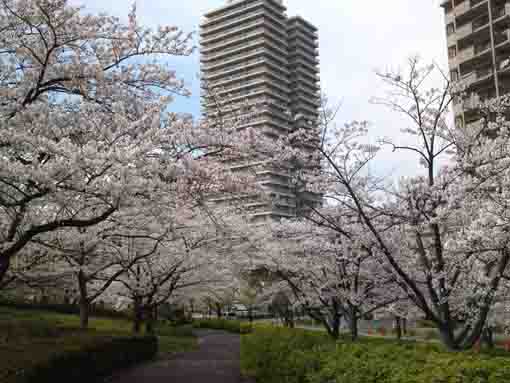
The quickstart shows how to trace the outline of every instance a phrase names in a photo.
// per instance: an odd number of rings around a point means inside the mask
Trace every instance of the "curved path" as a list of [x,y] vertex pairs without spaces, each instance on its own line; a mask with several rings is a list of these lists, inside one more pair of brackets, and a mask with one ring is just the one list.
[[242,378],[240,371],[240,339],[239,335],[210,330],[199,330],[195,332],[198,337],[199,348],[195,351],[174,355],[173,359],[160,361],[133,368],[111,378],[108,382],[119,383],[253,383],[251,379]]

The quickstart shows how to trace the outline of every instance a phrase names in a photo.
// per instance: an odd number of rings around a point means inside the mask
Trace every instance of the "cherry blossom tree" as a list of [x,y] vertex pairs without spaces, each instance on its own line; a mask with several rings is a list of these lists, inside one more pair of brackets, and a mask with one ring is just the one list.
[[[331,120],[322,121],[323,140],[316,148],[316,154],[324,166],[308,177],[307,187],[324,195],[327,208],[313,207],[308,221],[335,232],[342,238],[352,238],[353,223],[362,227],[356,232],[363,242],[374,244],[370,248],[379,268],[392,275],[403,296],[437,325],[443,343],[452,350],[471,348],[482,334],[496,302],[505,298],[499,296],[504,289],[509,260],[504,230],[505,183],[497,179],[505,179],[506,161],[506,123],[504,117],[505,103],[500,100],[484,120],[461,129],[453,129],[448,122],[448,110],[457,92],[444,76],[444,87],[428,89],[427,81],[438,68],[434,66],[424,66],[416,59],[410,59],[408,72],[378,74],[389,87],[388,96],[375,100],[408,117],[409,125],[403,132],[414,138],[410,144],[384,139],[380,144],[389,145],[396,151],[405,150],[417,154],[417,176],[402,179],[396,184],[375,176],[366,169],[377,156],[380,147],[366,144],[367,122],[356,122],[337,127]],[[304,130],[278,144],[289,149],[283,152],[286,157],[303,159],[298,150],[292,151],[290,141],[314,142]],[[442,167],[439,161],[449,155]]]
[[333,338],[339,338],[342,318],[347,322],[353,340],[358,338],[358,324],[361,319],[402,299],[398,290],[394,288],[395,283],[393,275],[380,268],[372,249],[372,245],[357,239],[364,237],[353,230],[354,225],[351,226],[350,238],[341,238],[328,228],[318,226],[309,221],[295,220],[272,225],[271,229],[275,237],[268,248],[263,250],[259,260],[275,278],[283,287],[284,291],[290,291],[294,305],[303,308],[307,314],[322,324]]
[[233,191],[239,195],[250,191],[250,175],[232,174],[223,166],[229,159],[249,156],[260,147],[260,137],[251,129],[239,131],[235,122],[219,124],[208,120],[196,122],[187,116],[165,112],[174,95],[188,95],[184,85],[164,59],[191,53],[190,36],[174,27],[160,27],[155,32],[138,24],[134,6],[125,25],[114,17],[87,15],[82,9],[70,6],[66,0],[0,0],[0,121],[2,132],[0,143],[0,280],[4,278],[13,258],[28,245],[47,233],[69,228],[97,234],[103,230],[91,228],[106,221],[122,221],[126,209],[144,211],[144,201],[157,200],[168,203],[173,212],[186,211],[191,199],[205,209],[205,197],[214,198]]
[[128,195],[151,191],[143,182],[152,163],[150,156],[158,145],[169,141],[167,132],[161,129],[159,116],[171,100],[169,95],[186,93],[182,81],[177,79],[174,71],[160,63],[141,63],[138,57],[186,55],[190,52],[189,37],[174,27],[162,27],[153,32],[139,25],[133,8],[126,26],[113,17],[87,15],[64,0],[1,0],[0,5],[0,122],[2,133],[0,140],[0,207],[0,280],[4,276],[13,257],[38,235],[65,227],[85,228],[100,223],[112,215]]

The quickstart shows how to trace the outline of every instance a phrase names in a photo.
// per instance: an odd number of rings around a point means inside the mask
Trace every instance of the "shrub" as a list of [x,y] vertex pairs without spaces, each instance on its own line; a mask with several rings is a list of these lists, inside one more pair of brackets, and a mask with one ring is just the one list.
[[156,334],[161,336],[182,337],[188,337],[193,336],[193,325],[180,325],[176,326],[172,324],[159,323],[156,329]]
[[[5,299],[0,299],[0,307],[3,307],[20,310],[48,311],[63,314],[72,314],[79,315],[80,310],[78,305],[58,303],[36,303]],[[109,308],[91,305],[90,315],[94,316],[116,318],[125,318],[129,317],[129,313],[114,310]]]
[[308,373],[315,371],[319,368],[319,354],[328,349],[334,349],[334,343],[325,333],[308,331],[299,329],[276,328],[266,327],[257,327],[253,333],[242,337],[241,342],[241,366],[244,373],[256,377],[258,382],[269,383],[278,383],[282,382],[291,383],[306,382],[305,378]]
[[252,327],[250,323],[240,321],[236,320],[216,319],[202,319],[193,321],[193,327],[198,328],[204,328],[211,329],[222,330],[234,333],[245,334],[252,332]]
[[417,327],[426,328],[435,328],[437,327],[435,323],[433,321],[424,319],[419,319],[418,321],[417,319],[416,325]]
[[258,382],[269,383],[398,383],[505,383],[510,381],[510,358],[500,352],[488,354],[478,354],[467,352],[449,353],[438,344],[428,344],[413,342],[405,342],[401,343],[384,339],[365,338],[356,343],[345,341],[335,343],[323,334],[304,330],[274,329],[256,327],[254,333],[242,337],[241,350],[241,364],[243,372],[256,378]]
[[98,340],[93,344],[80,349],[59,354],[53,356],[47,361],[22,372],[18,381],[25,383],[50,383],[61,382],[88,383],[109,375],[116,370],[127,367],[133,364],[152,359],[157,354],[158,348],[157,337],[127,337],[125,338],[105,338]]

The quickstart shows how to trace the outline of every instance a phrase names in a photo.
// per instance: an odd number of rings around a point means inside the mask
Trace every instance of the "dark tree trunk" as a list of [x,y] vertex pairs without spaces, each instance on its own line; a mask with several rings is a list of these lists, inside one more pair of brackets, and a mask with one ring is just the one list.
[[154,312],[155,308],[153,307],[148,307],[146,310],[145,325],[146,333],[150,335],[154,335],[155,334],[154,321]]
[[494,336],[493,331],[491,328],[487,328],[483,330],[482,337],[481,339],[483,344],[484,344],[490,349],[494,349],[495,346],[494,341]]
[[407,318],[401,318],[402,332],[402,334],[406,336],[408,332],[407,329]]
[[10,260],[8,257],[4,256],[0,256],[0,289],[2,286],[2,282],[10,266]]
[[141,328],[143,320],[143,310],[141,305],[141,301],[139,298],[135,298],[133,302],[133,331],[135,334],[139,334],[141,332]]
[[456,343],[453,331],[449,326],[440,326],[438,329],[443,344],[451,351],[459,351],[460,349],[459,345]]
[[80,307],[80,328],[83,329],[87,329],[88,327],[89,322],[90,306],[88,301],[86,300],[80,300],[79,309]]
[[349,323],[350,327],[351,339],[353,341],[357,341],[359,336],[358,319],[359,318],[355,315],[352,315],[350,319],[349,317]]
[[80,317],[80,329],[87,329],[89,323],[90,303],[88,299],[87,286],[87,282],[84,274],[81,270],[78,274],[78,280],[80,299],[79,297]]
[[341,316],[336,313],[332,313],[330,320],[326,318],[322,321],[325,326],[329,335],[334,339],[339,339],[340,333],[340,326]]
[[402,339],[402,321],[400,317],[396,316],[395,317],[395,330],[398,341]]
[[223,316],[222,309],[221,305],[220,304],[216,304],[215,306],[216,312],[217,317],[220,318]]

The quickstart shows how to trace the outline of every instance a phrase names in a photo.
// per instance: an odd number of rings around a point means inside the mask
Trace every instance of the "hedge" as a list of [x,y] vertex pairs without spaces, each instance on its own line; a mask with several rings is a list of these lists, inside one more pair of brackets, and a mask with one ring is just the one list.
[[256,378],[258,383],[424,383],[503,383],[510,382],[510,358],[499,353],[493,355],[468,352],[449,353],[438,344],[427,344],[412,342],[402,343],[386,340],[365,339],[357,343],[342,341],[337,344],[322,334],[306,331],[271,328],[256,328],[254,333],[242,336],[241,351],[241,363],[243,372]]
[[84,348],[55,355],[45,362],[32,367],[28,370],[19,372],[17,382],[24,383],[54,383],[58,382],[89,383],[112,374],[116,370],[128,367],[134,364],[153,359],[156,355],[158,350],[158,342],[156,337],[127,337],[123,338],[104,338]]
[[[63,314],[68,314],[79,315],[80,309],[78,305],[58,303],[36,303],[5,299],[0,298],[0,307],[10,308],[20,310],[48,311]],[[107,308],[92,305],[90,309],[90,315],[93,316],[115,318],[128,318],[129,314],[128,313]]]
[[242,334],[246,334],[251,332],[252,328],[251,324],[244,322],[236,320],[218,319],[202,319],[198,320],[193,320],[193,327],[198,328],[204,328],[211,329],[222,330],[234,333]]

